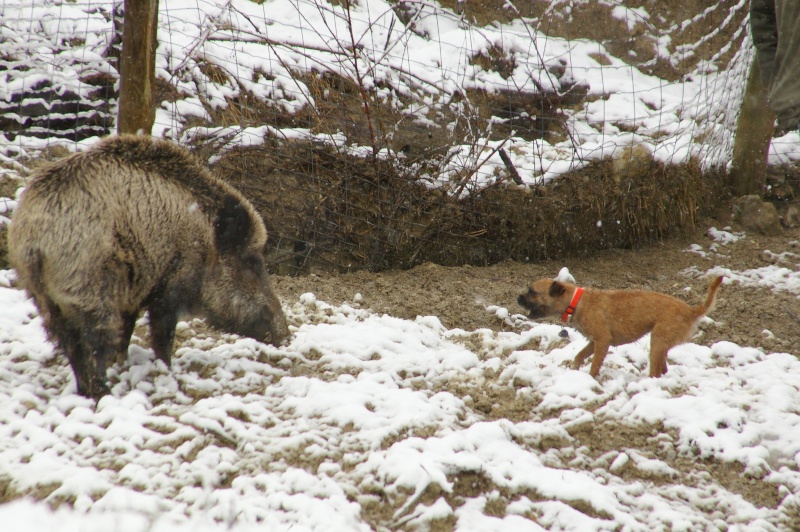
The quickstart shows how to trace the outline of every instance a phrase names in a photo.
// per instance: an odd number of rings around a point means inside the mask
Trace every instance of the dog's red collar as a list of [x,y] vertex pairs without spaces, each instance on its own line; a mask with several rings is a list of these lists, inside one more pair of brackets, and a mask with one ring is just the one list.
[[561,321],[566,324],[571,318],[582,296],[583,292],[583,288],[579,287],[576,287],[571,302],[562,316]]

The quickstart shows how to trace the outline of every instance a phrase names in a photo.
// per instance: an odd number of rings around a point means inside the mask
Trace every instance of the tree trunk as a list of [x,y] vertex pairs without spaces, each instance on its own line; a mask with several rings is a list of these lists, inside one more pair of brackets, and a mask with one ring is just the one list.
[[124,17],[122,47],[120,62],[120,90],[117,129],[117,133],[150,134],[155,120],[154,93],[155,79],[155,53],[157,45],[156,37],[158,12],[158,0],[124,0]]
[[765,189],[767,158],[772,137],[775,117],[768,105],[767,90],[762,80],[757,59],[753,59],[735,135],[731,174],[731,192],[737,196],[753,194],[762,195]]

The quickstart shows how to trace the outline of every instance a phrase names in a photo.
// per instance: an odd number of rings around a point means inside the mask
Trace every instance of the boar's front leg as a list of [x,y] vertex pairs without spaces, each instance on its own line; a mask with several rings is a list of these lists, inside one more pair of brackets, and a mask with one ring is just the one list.
[[98,399],[109,392],[104,382],[105,376],[101,382],[93,376],[95,375],[93,359],[96,359],[96,349],[92,346],[97,344],[86,337],[91,334],[91,330],[85,330],[79,325],[65,321],[59,324],[59,344],[67,356],[76,381],[78,394],[87,397]]
[[170,305],[166,304],[160,299],[158,299],[148,307],[151,338],[151,345],[158,359],[164,362],[167,367],[171,367],[171,358],[173,350],[173,345],[175,333],[175,328],[177,324],[177,314]]
[[128,349],[135,327],[137,316],[135,313],[127,313],[123,315],[123,327],[120,348],[116,355],[116,362],[120,365],[124,364],[127,359]]
[[118,358],[122,352],[127,350],[127,341],[123,338],[126,328],[121,317],[108,310],[85,313],[81,313],[74,325],[79,337],[78,345],[65,346],[76,377],[79,394],[98,399],[110,393],[106,373],[108,360]]

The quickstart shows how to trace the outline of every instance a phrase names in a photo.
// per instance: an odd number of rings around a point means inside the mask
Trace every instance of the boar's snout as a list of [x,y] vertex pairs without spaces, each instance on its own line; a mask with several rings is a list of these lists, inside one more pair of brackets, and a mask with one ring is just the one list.
[[204,302],[203,312],[212,326],[222,330],[276,345],[283,343],[290,335],[280,300],[272,289],[269,275],[266,268],[262,253],[263,245],[252,245],[243,249],[227,244],[222,247],[227,249],[227,253],[221,253],[218,263],[208,272],[203,292]]
[[285,344],[290,337],[290,333],[282,310],[278,315],[272,317],[270,329],[271,337],[270,341],[273,345],[277,346]]
[[279,301],[270,288],[266,294],[267,303],[262,316],[268,323],[269,334],[271,343],[276,346],[283,344],[290,336],[290,334],[284,313]]
[[290,335],[286,319],[279,301],[268,286],[250,291],[244,289],[240,286],[233,285],[237,288],[229,291],[219,291],[214,294],[220,298],[211,298],[208,302],[205,312],[208,322],[214,327],[224,331],[252,338],[262,342],[267,342],[277,346],[284,342]]
[[284,313],[280,310],[276,313],[267,307],[265,307],[260,317],[250,323],[238,328],[231,327],[231,329],[238,329],[239,334],[264,342],[277,346],[282,345],[290,336]]

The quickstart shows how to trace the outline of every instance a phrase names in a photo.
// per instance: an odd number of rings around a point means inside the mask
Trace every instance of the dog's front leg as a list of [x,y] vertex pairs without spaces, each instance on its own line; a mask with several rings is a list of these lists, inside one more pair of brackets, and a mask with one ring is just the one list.
[[594,352],[590,371],[590,375],[595,378],[599,375],[599,371],[608,352],[609,346],[609,342],[594,341]]
[[575,357],[572,364],[572,369],[578,370],[589,356],[594,352],[594,341],[590,341]]

